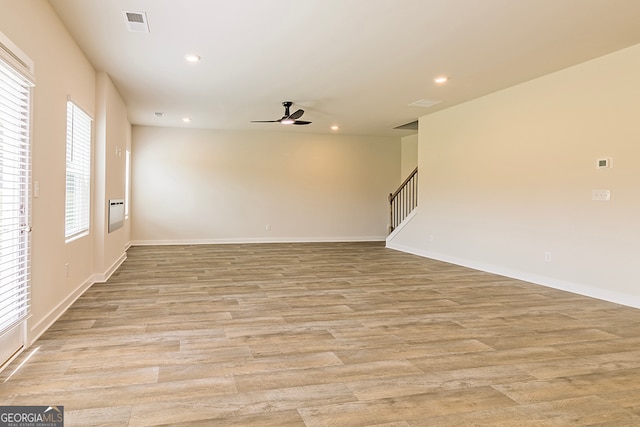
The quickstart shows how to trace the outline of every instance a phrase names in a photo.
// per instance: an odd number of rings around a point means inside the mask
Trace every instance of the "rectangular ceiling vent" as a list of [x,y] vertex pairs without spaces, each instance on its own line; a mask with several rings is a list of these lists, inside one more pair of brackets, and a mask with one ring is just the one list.
[[408,105],[414,107],[428,108],[432,106],[436,105],[442,102],[443,101],[435,100],[431,100],[421,99],[419,100],[414,102]]
[[128,30],[132,32],[140,32],[149,33],[149,29],[146,14],[145,12],[141,12],[123,11]]

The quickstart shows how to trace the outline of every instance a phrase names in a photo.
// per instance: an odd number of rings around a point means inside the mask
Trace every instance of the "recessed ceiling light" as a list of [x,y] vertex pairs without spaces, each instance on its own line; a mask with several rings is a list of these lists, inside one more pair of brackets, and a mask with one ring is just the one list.
[[186,123],[187,123],[191,122],[191,118],[187,117],[185,117],[181,120]]
[[331,125],[331,130],[337,131],[338,129],[339,131],[339,127],[337,125],[333,125],[332,127]]
[[444,76],[439,76],[435,78],[434,77],[434,82],[441,84],[446,82],[448,79],[448,77]]
[[192,54],[188,54],[184,56],[186,61],[194,63],[200,61],[201,59],[202,58],[198,55]]

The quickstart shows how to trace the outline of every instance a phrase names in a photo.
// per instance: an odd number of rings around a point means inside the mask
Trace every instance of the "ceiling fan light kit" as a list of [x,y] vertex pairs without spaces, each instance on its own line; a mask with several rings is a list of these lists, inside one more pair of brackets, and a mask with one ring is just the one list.
[[309,121],[297,120],[304,114],[304,110],[299,109],[292,113],[290,113],[290,108],[294,103],[290,101],[286,101],[282,103],[282,104],[285,109],[285,113],[280,119],[274,120],[266,120],[262,121],[258,120],[250,122],[255,123],[279,123],[285,125],[293,124],[296,125],[307,125],[313,123]]

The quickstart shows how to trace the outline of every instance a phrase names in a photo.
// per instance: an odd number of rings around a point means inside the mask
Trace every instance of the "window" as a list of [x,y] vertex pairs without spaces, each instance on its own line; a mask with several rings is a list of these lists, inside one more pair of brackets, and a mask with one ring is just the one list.
[[31,75],[32,63],[0,32],[0,366],[22,347],[24,342],[23,330],[29,311],[30,247],[31,147],[30,132],[31,108],[31,91],[33,80]]
[[67,105],[66,163],[66,193],[65,216],[65,237],[69,240],[88,234],[90,222],[90,196],[91,134],[92,120],[88,115],[72,102],[68,100]]
[[127,149],[125,153],[125,218],[129,218],[129,213],[130,191],[130,183],[131,171],[130,160],[131,162],[130,155],[130,150]]

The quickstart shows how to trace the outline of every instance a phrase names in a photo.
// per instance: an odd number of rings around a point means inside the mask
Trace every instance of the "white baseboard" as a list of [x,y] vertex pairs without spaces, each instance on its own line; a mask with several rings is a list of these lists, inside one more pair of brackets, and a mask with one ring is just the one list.
[[476,261],[458,258],[446,255],[396,244],[387,240],[387,248],[457,265],[473,269],[503,276],[543,286],[610,302],[635,308],[640,308],[640,297],[633,295],[603,289],[550,277],[512,269],[502,266],[480,263]]
[[38,322],[30,327],[29,336],[29,346],[33,343],[62,316],[71,305],[94,284],[93,276],[85,281],[72,292],[61,302],[51,310]]
[[106,282],[109,278],[126,259],[126,251],[117,261],[112,264],[107,271],[101,274],[95,274],[91,276],[86,280],[72,292],[59,304],[47,313],[45,317],[35,324],[30,327],[29,335],[29,341],[27,347],[33,343],[63,315],[69,307],[95,283],[101,283]]
[[244,244],[267,243],[327,243],[350,242],[370,242],[375,241],[384,242],[387,237],[383,235],[378,236],[350,237],[320,238],[244,238],[222,239],[186,239],[164,240],[135,240],[131,242],[132,246],[169,245],[194,245],[217,244]]
[[112,264],[107,270],[104,274],[95,274],[93,277],[93,283],[103,283],[107,281],[111,276],[120,266],[127,258],[126,252],[121,255],[121,257]]

